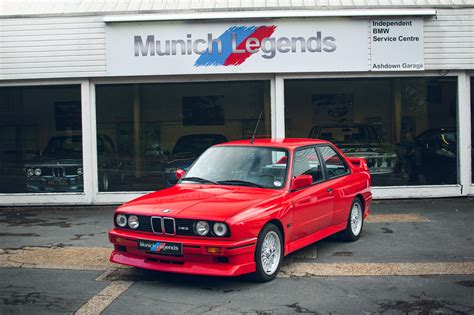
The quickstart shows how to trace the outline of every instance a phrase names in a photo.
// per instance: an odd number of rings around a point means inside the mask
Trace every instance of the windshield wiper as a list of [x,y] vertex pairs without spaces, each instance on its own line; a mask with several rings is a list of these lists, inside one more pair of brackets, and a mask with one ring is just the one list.
[[228,185],[240,185],[254,187],[262,188],[264,187],[260,185],[252,182],[240,180],[224,180],[216,182],[219,184]]
[[185,181],[190,181],[202,183],[213,184],[217,184],[214,182],[203,178],[197,177],[185,177],[180,179],[182,180],[180,181],[187,180]]

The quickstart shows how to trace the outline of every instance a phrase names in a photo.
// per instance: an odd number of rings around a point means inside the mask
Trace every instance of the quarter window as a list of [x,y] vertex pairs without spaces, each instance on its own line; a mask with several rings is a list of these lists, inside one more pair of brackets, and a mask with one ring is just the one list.
[[309,148],[296,151],[295,155],[293,171],[293,176],[295,177],[301,175],[311,175],[313,179],[312,181],[313,183],[321,181],[323,179],[322,172],[321,164],[315,148]]
[[339,155],[338,155],[334,149],[328,146],[322,146],[318,148],[320,152],[327,169],[329,179],[337,177],[344,175],[348,173],[348,169],[346,165]]

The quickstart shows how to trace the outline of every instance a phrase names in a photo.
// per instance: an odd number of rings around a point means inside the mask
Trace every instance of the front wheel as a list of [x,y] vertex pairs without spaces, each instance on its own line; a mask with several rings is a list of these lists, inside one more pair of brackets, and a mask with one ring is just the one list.
[[278,273],[282,263],[283,255],[282,236],[280,230],[273,224],[270,223],[265,225],[258,237],[256,249],[255,253],[256,271],[253,275],[254,280],[261,282],[265,282],[273,280]]
[[363,225],[363,215],[364,209],[362,203],[359,198],[355,198],[353,202],[350,211],[346,229],[339,234],[340,238],[344,241],[352,242],[357,240],[360,236],[362,231]]

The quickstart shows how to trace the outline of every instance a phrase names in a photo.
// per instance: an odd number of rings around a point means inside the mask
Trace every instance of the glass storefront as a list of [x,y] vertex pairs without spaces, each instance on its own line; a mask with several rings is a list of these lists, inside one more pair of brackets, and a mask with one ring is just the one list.
[[421,77],[416,78],[344,79],[303,79],[285,80],[285,119],[286,137],[307,137],[325,139],[333,142],[348,155],[366,158],[373,178],[373,186],[435,185],[458,183],[457,134],[456,108],[457,104],[457,77]]
[[81,108],[81,90],[80,85],[66,86],[0,87],[0,193],[22,193],[83,192],[83,186]]
[[211,145],[231,140],[250,139],[260,115],[263,114],[256,133],[260,137],[271,137],[270,108],[270,81],[229,81],[225,82],[133,84],[96,85],[96,100],[99,191],[146,191],[155,190],[171,186],[176,182],[175,169],[187,169],[201,153]]

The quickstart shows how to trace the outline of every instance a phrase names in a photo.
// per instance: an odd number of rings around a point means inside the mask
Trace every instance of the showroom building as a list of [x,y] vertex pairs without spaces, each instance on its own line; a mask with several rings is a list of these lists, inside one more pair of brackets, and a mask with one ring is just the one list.
[[86,0],[18,1],[7,0],[0,3],[0,205],[49,204],[96,204],[121,203],[148,192],[174,185],[174,170],[187,167],[210,145],[230,140],[250,138],[259,119],[257,137],[311,137],[332,140],[348,155],[366,157],[373,176],[374,196],[378,198],[418,198],[474,195],[472,149],[474,106],[472,93],[474,78],[474,0],[424,0],[422,6],[399,0],[389,1],[252,0],[100,1]]

